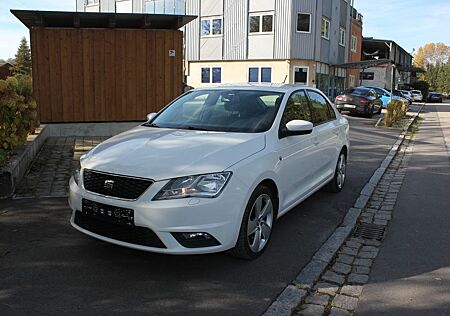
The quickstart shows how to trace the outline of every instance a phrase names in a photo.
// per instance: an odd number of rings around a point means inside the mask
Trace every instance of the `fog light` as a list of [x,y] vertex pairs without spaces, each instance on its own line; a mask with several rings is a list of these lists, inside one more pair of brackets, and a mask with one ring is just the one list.
[[171,233],[176,240],[184,247],[189,248],[194,248],[209,247],[221,245],[214,237],[207,233],[203,232],[187,232],[185,233]]
[[212,238],[211,235],[210,235],[206,233],[183,233],[182,235],[185,239],[189,240],[196,239],[210,239]]

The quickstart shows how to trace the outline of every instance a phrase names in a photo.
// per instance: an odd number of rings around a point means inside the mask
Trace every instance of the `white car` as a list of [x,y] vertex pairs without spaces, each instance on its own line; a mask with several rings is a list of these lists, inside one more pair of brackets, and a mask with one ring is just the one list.
[[191,90],[175,100],[157,114],[150,114],[147,123],[104,141],[81,158],[80,167],[71,178],[69,204],[73,211],[71,225],[81,232],[104,241],[131,248],[167,254],[198,254],[232,250],[233,255],[249,259],[256,258],[265,250],[277,219],[326,184],[331,191],[338,192],[343,188],[346,176],[346,164],[349,154],[348,123],[320,90],[291,85],[243,86],[234,85]]
[[412,98],[413,96],[413,101],[423,101],[423,96],[421,91],[419,90],[411,90]]

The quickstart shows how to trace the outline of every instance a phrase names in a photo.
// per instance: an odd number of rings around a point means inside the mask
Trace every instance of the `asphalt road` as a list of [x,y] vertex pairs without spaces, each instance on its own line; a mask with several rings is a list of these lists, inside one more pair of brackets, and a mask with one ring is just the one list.
[[269,248],[261,258],[251,262],[238,260],[225,254],[194,256],[169,256],[135,251],[101,242],[80,234],[69,226],[70,211],[65,199],[48,199],[10,200],[0,202],[0,315],[21,314],[108,314],[123,313],[132,314],[260,315],[302,268],[338,225],[366,182],[381,163],[400,131],[373,128],[378,116],[372,119],[350,117],[351,131],[351,155],[346,186],[340,194],[318,192],[278,221]]

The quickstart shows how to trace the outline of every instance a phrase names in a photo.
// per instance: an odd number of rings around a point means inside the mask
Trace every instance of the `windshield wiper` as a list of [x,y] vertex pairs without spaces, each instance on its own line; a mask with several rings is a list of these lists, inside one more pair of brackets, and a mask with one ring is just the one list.
[[205,131],[212,131],[209,129],[198,127],[191,126],[187,126],[185,127],[179,128],[182,129],[192,130]]
[[149,122],[145,123],[144,122],[143,126],[152,127],[159,128],[159,126],[153,123],[147,123]]

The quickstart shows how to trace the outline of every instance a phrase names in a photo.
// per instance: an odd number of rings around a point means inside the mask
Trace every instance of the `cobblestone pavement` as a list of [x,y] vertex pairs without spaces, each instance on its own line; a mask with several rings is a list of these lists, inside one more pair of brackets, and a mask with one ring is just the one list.
[[72,173],[77,167],[80,156],[94,147],[105,139],[101,137],[49,137],[46,141],[23,178],[16,189],[14,198],[59,197],[64,197],[68,195],[68,182]]
[[413,144],[410,136],[408,136],[377,186],[367,204],[361,213],[356,228],[340,249],[311,291],[293,313],[293,315],[330,315],[334,316],[343,315],[352,315],[356,308],[364,285],[368,282],[372,263],[377,256],[384,237],[385,231],[392,217],[398,194],[406,173],[407,166]]

